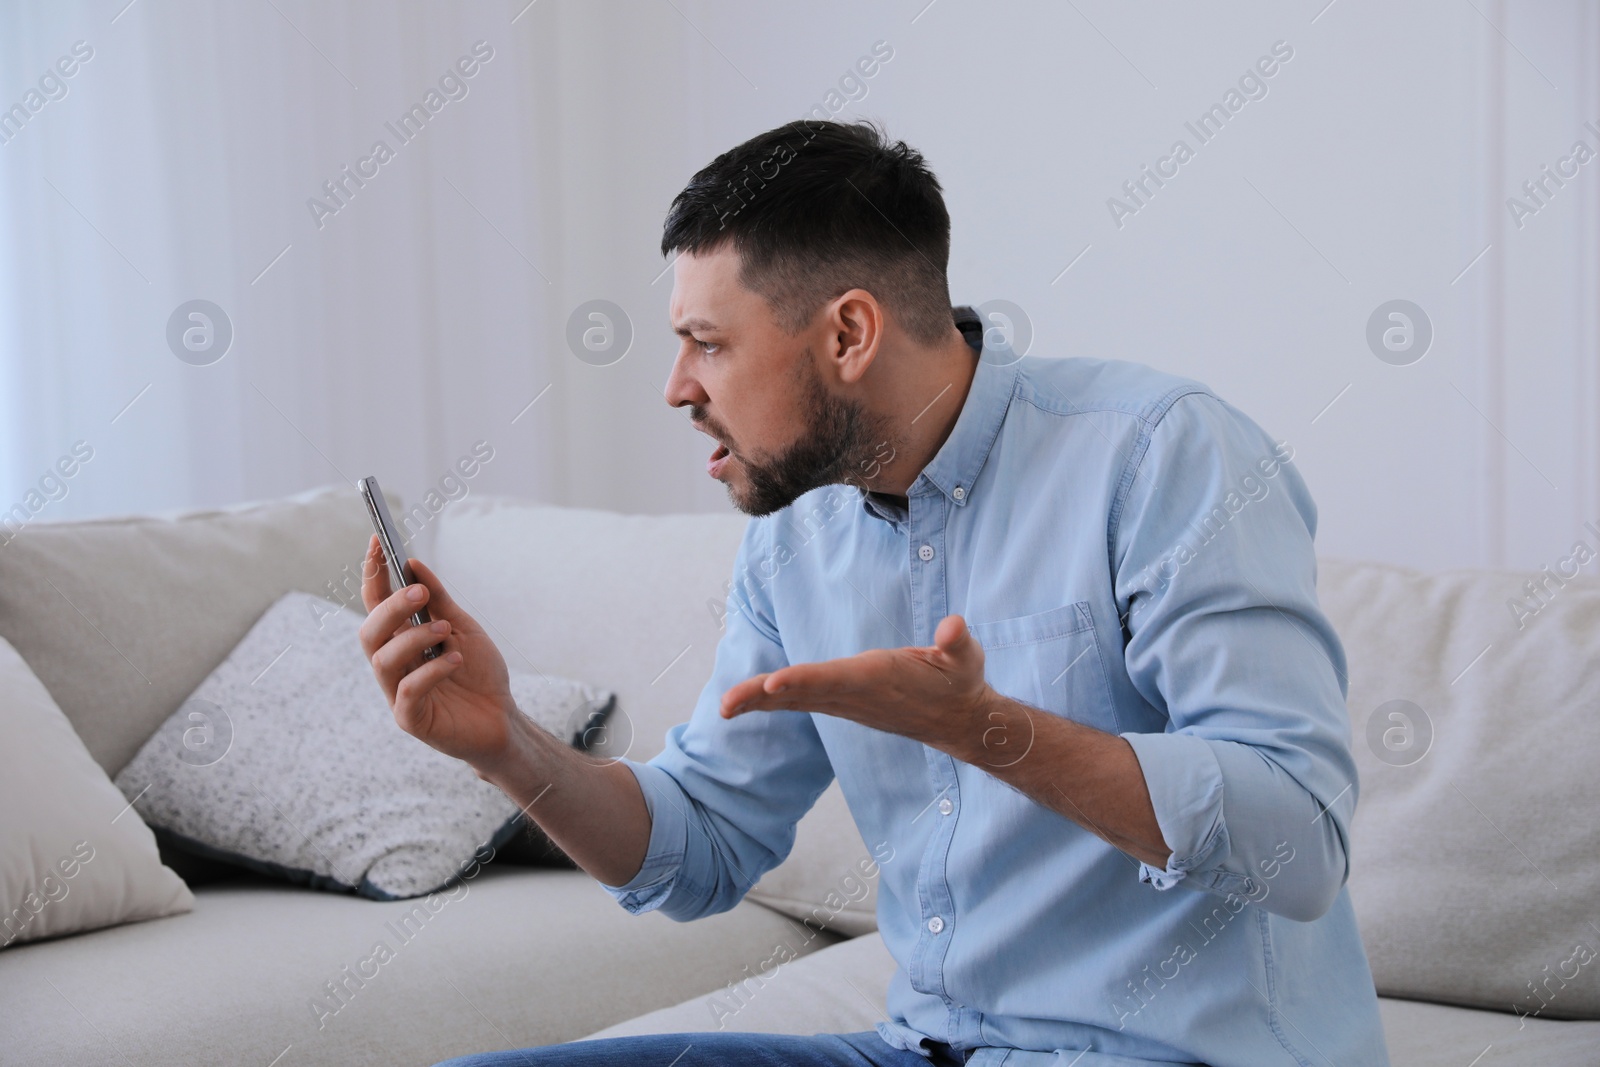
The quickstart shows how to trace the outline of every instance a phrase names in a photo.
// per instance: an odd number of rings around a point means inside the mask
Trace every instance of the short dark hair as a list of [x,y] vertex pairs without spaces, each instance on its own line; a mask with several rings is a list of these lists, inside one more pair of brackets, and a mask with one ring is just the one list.
[[761,134],[722,154],[695,175],[673,201],[664,225],[661,252],[707,253],[730,243],[741,257],[741,282],[767,299],[785,330],[799,333],[822,305],[854,287],[867,290],[889,309],[913,338],[931,344],[951,331],[953,320],[946,281],[951,227],[939,183],[920,153],[871,124],[801,119]]

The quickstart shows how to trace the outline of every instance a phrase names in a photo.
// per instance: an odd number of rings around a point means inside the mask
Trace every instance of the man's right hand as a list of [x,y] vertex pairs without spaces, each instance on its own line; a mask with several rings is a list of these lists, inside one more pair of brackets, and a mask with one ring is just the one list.
[[[468,762],[480,777],[500,788],[584,870],[607,885],[624,886],[642,869],[652,827],[648,807],[634,774],[616,760],[595,760],[533,724],[514,706],[504,659],[480,626],[455,603],[432,570],[414,559],[408,561],[417,584],[391,592],[386,565],[374,536],[364,564],[362,594],[369,616],[360,628],[360,640],[400,727],[439,751]],[[410,616],[425,605],[439,630],[411,624]],[[424,660],[422,650],[442,641],[446,653],[435,660]],[[416,601],[407,596],[415,589],[425,594]]]
[[[473,765],[482,775],[506,756],[516,710],[503,657],[479,624],[456,604],[432,570],[413,558],[409,562],[416,584],[391,591],[388,570],[374,535],[363,566],[362,597],[369,614],[358,635],[399,726],[435,749]],[[434,620],[431,625],[413,626],[409,617],[425,606]],[[422,650],[442,642],[445,654],[431,660],[423,659]]]

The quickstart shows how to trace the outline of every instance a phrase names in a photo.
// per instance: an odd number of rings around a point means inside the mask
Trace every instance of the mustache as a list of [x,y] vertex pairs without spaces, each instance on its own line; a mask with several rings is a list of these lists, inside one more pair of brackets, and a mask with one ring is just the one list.
[[703,409],[698,406],[691,405],[689,411],[692,424],[698,431],[713,436],[732,452],[731,438],[724,427],[705,413]]

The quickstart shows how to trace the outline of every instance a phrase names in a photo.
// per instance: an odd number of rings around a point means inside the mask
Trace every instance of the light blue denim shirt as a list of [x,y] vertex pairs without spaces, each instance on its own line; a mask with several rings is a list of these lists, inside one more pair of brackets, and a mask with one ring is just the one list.
[[[630,762],[653,817],[648,852],[638,876],[610,892],[627,908],[688,920],[730,908],[792,849],[796,823],[835,777],[879,869],[879,930],[899,966],[878,1031],[898,1048],[933,1040],[973,1052],[974,1065],[1106,1067],[1147,1064],[1386,1066],[1376,995],[1346,888],[1350,824],[1358,789],[1345,702],[1345,653],[1315,597],[1314,506],[1291,451],[1202,385],[1125,362],[1023,358],[985,349],[955,428],[909,490],[906,510],[842,485],[825,487],[748,526],[739,552],[714,670],[688,723],[671,729],[665,751],[647,763]],[[821,714],[762,711],[723,721],[718,700],[737,681],[790,664],[848,656],[869,649],[932,644],[934,628],[949,613],[962,613],[985,649],[987,680],[1002,694],[1124,738],[1135,749],[1171,859],[1163,870],[1139,862],[989,774],[917,742]],[[1026,736],[992,750],[1028,759]]]

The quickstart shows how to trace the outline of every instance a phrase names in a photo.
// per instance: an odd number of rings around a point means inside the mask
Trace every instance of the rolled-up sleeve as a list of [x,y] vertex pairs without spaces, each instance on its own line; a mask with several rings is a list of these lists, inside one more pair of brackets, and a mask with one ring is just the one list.
[[623,760],[641,788],[652,821],[646,856],[638,873],[624,886],[605,886],[623,907],[636,914],[652,910],[664,901],[669,885],[681,875],[686,881],[704,880],[706,872],[682,872],[688,832],[688,819],[683,810],[684,795],[677,781],[657,766],[630,760]]
[[1330,907],[1348,873],[1348,826],[1359,790],[1350,745],[1344,654],[1338,636],[1316,602],[1314,557],[1315,507],[1285,444],[1275,443],[1245,416],[1213,396],[1193,392],[1174,402],[1143,440],[1111,537],[1119,608],[1126,620],[1126,665],[1133,685],[1170,720],[1164,733],[1123,733],[1138,759],[1170,856],[1164,869],[1141,863],[1140,878],[1158,889],[1185,887],[1246,896],[1288,919],[1313,920]]
[[652,820],[646,856],[638,873],[624,886],[604,886],[624,908],[636,913],[658,909],[675,920],[686,921],[732,908],[765,873],[786,858],[793,845],[796,825],[834,778],[832,766],[809,714],[795,711],[749,712],[727,721],[720,716],[720,700],[728,688],[754,675],[777,670],[788,663],[774,620],[769,585],[763,579],[775,557],[769,523],[758,519],[749,524],[738,554],[713,671],[688,721],[669,730],[664,751],[647,762],[623,761],[637,778]]

